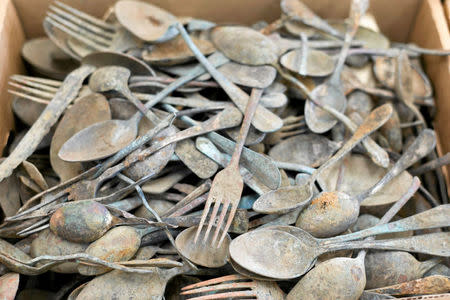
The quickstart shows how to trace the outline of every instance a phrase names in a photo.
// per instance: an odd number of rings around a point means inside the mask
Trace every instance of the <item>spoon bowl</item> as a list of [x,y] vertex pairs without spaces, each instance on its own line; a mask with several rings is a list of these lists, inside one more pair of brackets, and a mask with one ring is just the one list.
[[113,221],[113,217],[106,207],[94,201],[89,200],[87,201],[77,201],[68,203],[56,210],[50,218],[50,227],[51,231],[60,237],[69,241],[80,243],[88,243],[94,241],[103,236],[103,235],[112,225]]
[[[306,240],[306,243],[291,234],[282,231],[265,229],[266,230],[257,230],[238,236],[230,245],[229,249],[230,255],[237,264],[246,269],[256,274],[281,280],[285,280],[298,277],[307,272],[315,258],[309,249],[308,242],[314,243],[314,240]],[[277,241],[270,247],[266,247],[265,241]],[[276,257],[276,263],[273,262]]]
[[[223,266],[227,263],[229,254],[228,253],[228,249],[231,239],[228,234],[218,249],[216,245],[212,245],[208,242],[199,242],[195,243],[194,241],[198,226],[193,226],[182,231],[177,237],[175,243],[177,247],[183,255],[193,262],[199,265],[210,268],[218,268]],[[203,227],[201,234],[204,235],[207,227]]]
[[105,121],[111,119],[111,112],[106,98],[100,94],[90,94],[86,96],[78,99],[72,107],[68,109],[56,128],[50,147],[50,163],[60,178],[62,182],[82,173],[83,167],[81,163],[67,163],[60,159],[57,154],[62,146],[68,139],[81,130],[95,123]]
[[[345,295],[346,299],[354,299],[356,295],[361,295],[365,288],[366,276],[364,269],[364,263],[363,259],[356,259],[340,257],[338,258],[331,259],[319,264],[311,271],[306,274],[294,287],[289,293],[286,298],[286,300],[304,299],[308,298],[317,299],[325,299],[331,295],[328,287],[333,287],[333,294],[341,296]],[[331,278],[326,275],[332,274]],[[322,288],[320,287],[326,285]]]
[[[138,130],[138,126],[135,118],[127,120],[108,120],[94,124],[78,132],[63,144],[58,153],[59,158],[67,162],[76,162],[91,161],[106,158],[117,152],[126,146],[136,138]],[[88,147],[89,153],[86,152]]]
[[170,25],[177,21],[177,18],[168,12],[152,4],[139,1],[127,0],[116,2],[114,7],[114,11],[118,21],[128,30],[143,41],[150,42],[161,42],[169,40],[176,36],[177,32],[169,29]]

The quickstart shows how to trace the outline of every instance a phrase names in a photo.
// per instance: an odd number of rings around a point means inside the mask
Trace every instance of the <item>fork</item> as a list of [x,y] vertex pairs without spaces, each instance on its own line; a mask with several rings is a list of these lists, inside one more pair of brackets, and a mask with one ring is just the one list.
[[[245,298],[250,297],[258,299],[272,299],[279,300],[284,299],[284,294],[277,284],[276,282],[253,280],[241,275],[235,274],[221,277],[201,282],[183,287],[180,295],[187,295],[209,293],[205,295],[187,298],[193,300],[221,299],[230,298]],[[214,293],[220,291],[226,291],[228,292]]]
[[[108,51],[124,52],[130,49],[139,47],[139,41],[130,33],[124,28],[118,24],[111,24],[96,18],[65,4],[55,0],[54,5],[50,5],[44,20],[44,28],[48,28],[51,26],[58,29],[77,41],[84,48],[89,50],[86,54],[97,51]],[[57,41],[59,38],[50,32],[46,32],[57,45],[62,43]],[[71,53],[67,53],[72,56],[74,51],[79,56],[73,48]],[[67,49],[61,49],[63,50],[67,52]],[[75,58],[80,60],[80,57]]]
[[214,245],[228,210],[230,208],[229,216],[218,243],[216,247],[220,246],[227,233],[237,209],[241,196],[243,188],[243,180],[239,170],[239,161],[250,126],[252,119],[254,115],[263,91],[260,89],[253,88],[245,112],[244,117],[235,148],[229,164],[225,169],[216,174],[206,203],[202,215],[197,231],[193,242],[197,242],[209,212],[209,209],[214,201],[214,205],[203,240],[203,244],[207,240],[211,229],[220,207],[222,205],[222,210],[218,219],[215,231],[210,245]]
[[280,142],[285,138],[293,136],[306,132],[306,124],[303,116],[290,116],[283,119],[283,126],[278,131],[267,134],[264,140],[264,143],[270,145],[274,145]]

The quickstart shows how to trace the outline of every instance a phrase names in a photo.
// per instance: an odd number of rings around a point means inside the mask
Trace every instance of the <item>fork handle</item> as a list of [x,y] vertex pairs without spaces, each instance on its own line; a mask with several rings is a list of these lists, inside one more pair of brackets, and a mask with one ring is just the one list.
[[244,117],[235,148],[230,163],[230,165],[238,166],[240,157],[248,134],[251,123],[263,91],[263,89],[253,88],[248,102],[246,108],[245,112]]

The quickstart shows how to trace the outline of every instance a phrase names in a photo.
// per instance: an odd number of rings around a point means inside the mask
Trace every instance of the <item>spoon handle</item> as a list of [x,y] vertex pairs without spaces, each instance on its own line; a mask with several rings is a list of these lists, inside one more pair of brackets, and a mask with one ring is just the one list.
[[442,49],[433,49],[423,48],[418,46],[414,44],[393,43],[392,47],[393,46],[405,49],[408,51],[420,54],[429,55],[442,56],[446,56],[450,55],[450,50]]
[[[352,233],[340,236],[335,240],[344,241],[348,241],[386,233],[403,232],[413,230],[419,230],[446,227],[450,226],[450,203],[433,208],[421,213],[393,222],[372,227]],[[331,242],[333,238],[325,240]]]
[[368,190],[365,192],[357,196],[358,203],[361,203],[365,199],[373,195],[379,191],[391,180],[409,167],[420,159],[427,155],[434,148],[436,144],[436,139],[434,131],[428,129],[424,129],[420,134],[390,170],[386,173],[384,177]]
[[427,234],[404,238],[383,240],[365,241],[357,241],[337,243],[326,245],[318,251],[326,253],[327,252],[342,250],[359,249],[395,250],[398,251],[414,252],[446,257],[450,256],[450,249],[449,245],[450,241],[450,232],[441,232],[437,233]]
[[370,134],[382,126],[390,117],[392,113],[393,109],[390,104],[385,104],[373,110],[369,115],[354,133],[352,137],[348,140],[340,150],[333,155],[330,159],[320,166],[320,167],[310,178],[310,182],[314,182],[321,171],[325,169],[339,160],[362,140]]

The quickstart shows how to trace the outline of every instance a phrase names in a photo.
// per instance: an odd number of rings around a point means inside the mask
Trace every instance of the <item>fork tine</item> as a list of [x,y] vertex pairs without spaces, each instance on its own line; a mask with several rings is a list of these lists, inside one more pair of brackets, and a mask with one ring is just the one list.
[[[26,85],[30,87],[36,88],[44,91],[51,92],[55,93],[58,89],[58,88],[50,86],[44,84],[40,84],[35,82],[24,79],[11,76],[10,79],[11,79],[19,83],[25,84]],[[11,84],[15,82],[8,82]]]
[[[204,242],[206,242],[209,236],[209,234],[213,224],[215,223],[216,216],[222,202],[222,199],[218,197],[215,200],[215,202],[212,213],[211,212],[210,220],[208,223],[207,229],[204,236],[203,241]],[[212,187],[209,196],[210,196],[215,193],[213,192],[214,187]]]
[[19,236],[24,237],[32,234],[43,230],[47,228],[49,228],[49,224],[44,224],[46,225],[43,225],[34,229],[27,231],[24,232],[20,234],[16,234]]
[[[57,14],[50,12],[47,12],[47,16],[54,21],[67,28],[72,32],[71,36],[75,37],[82,37],[84,42],[90,46],[95,47],[101,46],[106,47],[110,45],[111,41],[93,33],[68,20],[63,18]],[[85,41],[91,41],[89,43]]]
[[107,47],[100,46],[95,43],[92,41],[77,33],[61,24],[57,21],[53,19],[49,16],[47,16],[43,21],[48,23],[55,28],[59,29],[60,30],[71,37],[90,47],[95,51],[102,51],[107,50]]
[[114,33],[107,31],[106,31],[102,28],[91,24],[81,19],[62,10],[57,7],[50,5],[49,9],[53,10],[56,14],[62,18],[64,18],[81,28],[85,28],[87,31],[91,31],[91,32],[100,36],[107,40],[109,40],[113,39]]
[[222,243],[224,239],[227,234],[229,227],[230,227],[235,215],[238,205],[236,204],[232,204],[232,205],[228,219],[225,227],[223,230],[222,234],[218,243],[217,248],[219,248]]
[[39,221],[18,232],[17,233],[18,235],[25,234],[29,231],[36,228],[49,221],[49,217],[47,217]]
[[54,93],[49,93],[35,88],[29,87],[9,81],[8,84],[14,87],[15,87],[21,91],[26,92],[32,95],[39,96],[45,99],[51,99],[54,97]]
[[[231,201],[229,197],[223,203],[222,210],[220,214],[219,218],[216,224],[216,228],[214,232],[213,238],[211,242],[211,245],[214,245],[216,241],[221,228],[223,224],[224,219],[228,211],[228,207],[229,207]],[[231,215],[228,217],[232,217]],[[211,220],[215,220],[213,219],[211,218]]]
[[106,30],[113,31],[117,28],[115,26],[107,23],[90,15],[76,9],[59,1],[55,1],[55,4],[77,16],[82,19],[105,29]]
[[228,275],[208,280],[186,286],[181,289],[182,291],[195,288],[206,286],[213,284],[215,284],[229,281],[244,280],[248,280],[250,279],[242,276],[243,275],[235,274],[231,274],[233,275]]
[[58,88],[62,85],[62,81],[54,80],[45,78],[29,76],[15,74],[10,76],[10,79],[16,80],[20,79],[20,80],[36,82],[36,83],[40,83],[44,85],[55,87],[59,87]]
[[191,300],[202,300],[221,299],[231,298],[246,297],[257,297],[256,292],[252,291],[237,291],[235,292],[230,292],[214,294],[197,297],[189,298]]
[[50,103],[50,101],[41,99],[41,98],[36,97],[26,94],[12,90],[8,89],[8,92],[13,95],[26,99],[39,103],[46,104]]
[[49,16],[45,17],[45,21],[62,31],[71,37],[77,40],[96,51],[104,51],[108,49],[109,48],[101,45],[100,45],[89,39],[68,28],[62,24],[58,23],[58,21],[54,19]]
[[246,288],[252,289],[255,285],[256,284],[253,282],[233,282],[231,283],[227,283],[216,285],[212,285],[184,291],[179,294],[182,295],[186,295],[203,293],[215,291],[228,290],[234,290]]
[[196,243],[200,234],[207,217],[212,201],[212,196],[211,198],[208,194],[208,197],[202,214],[201,219],[198,226],[196,234],[194,239],[194,243]]

